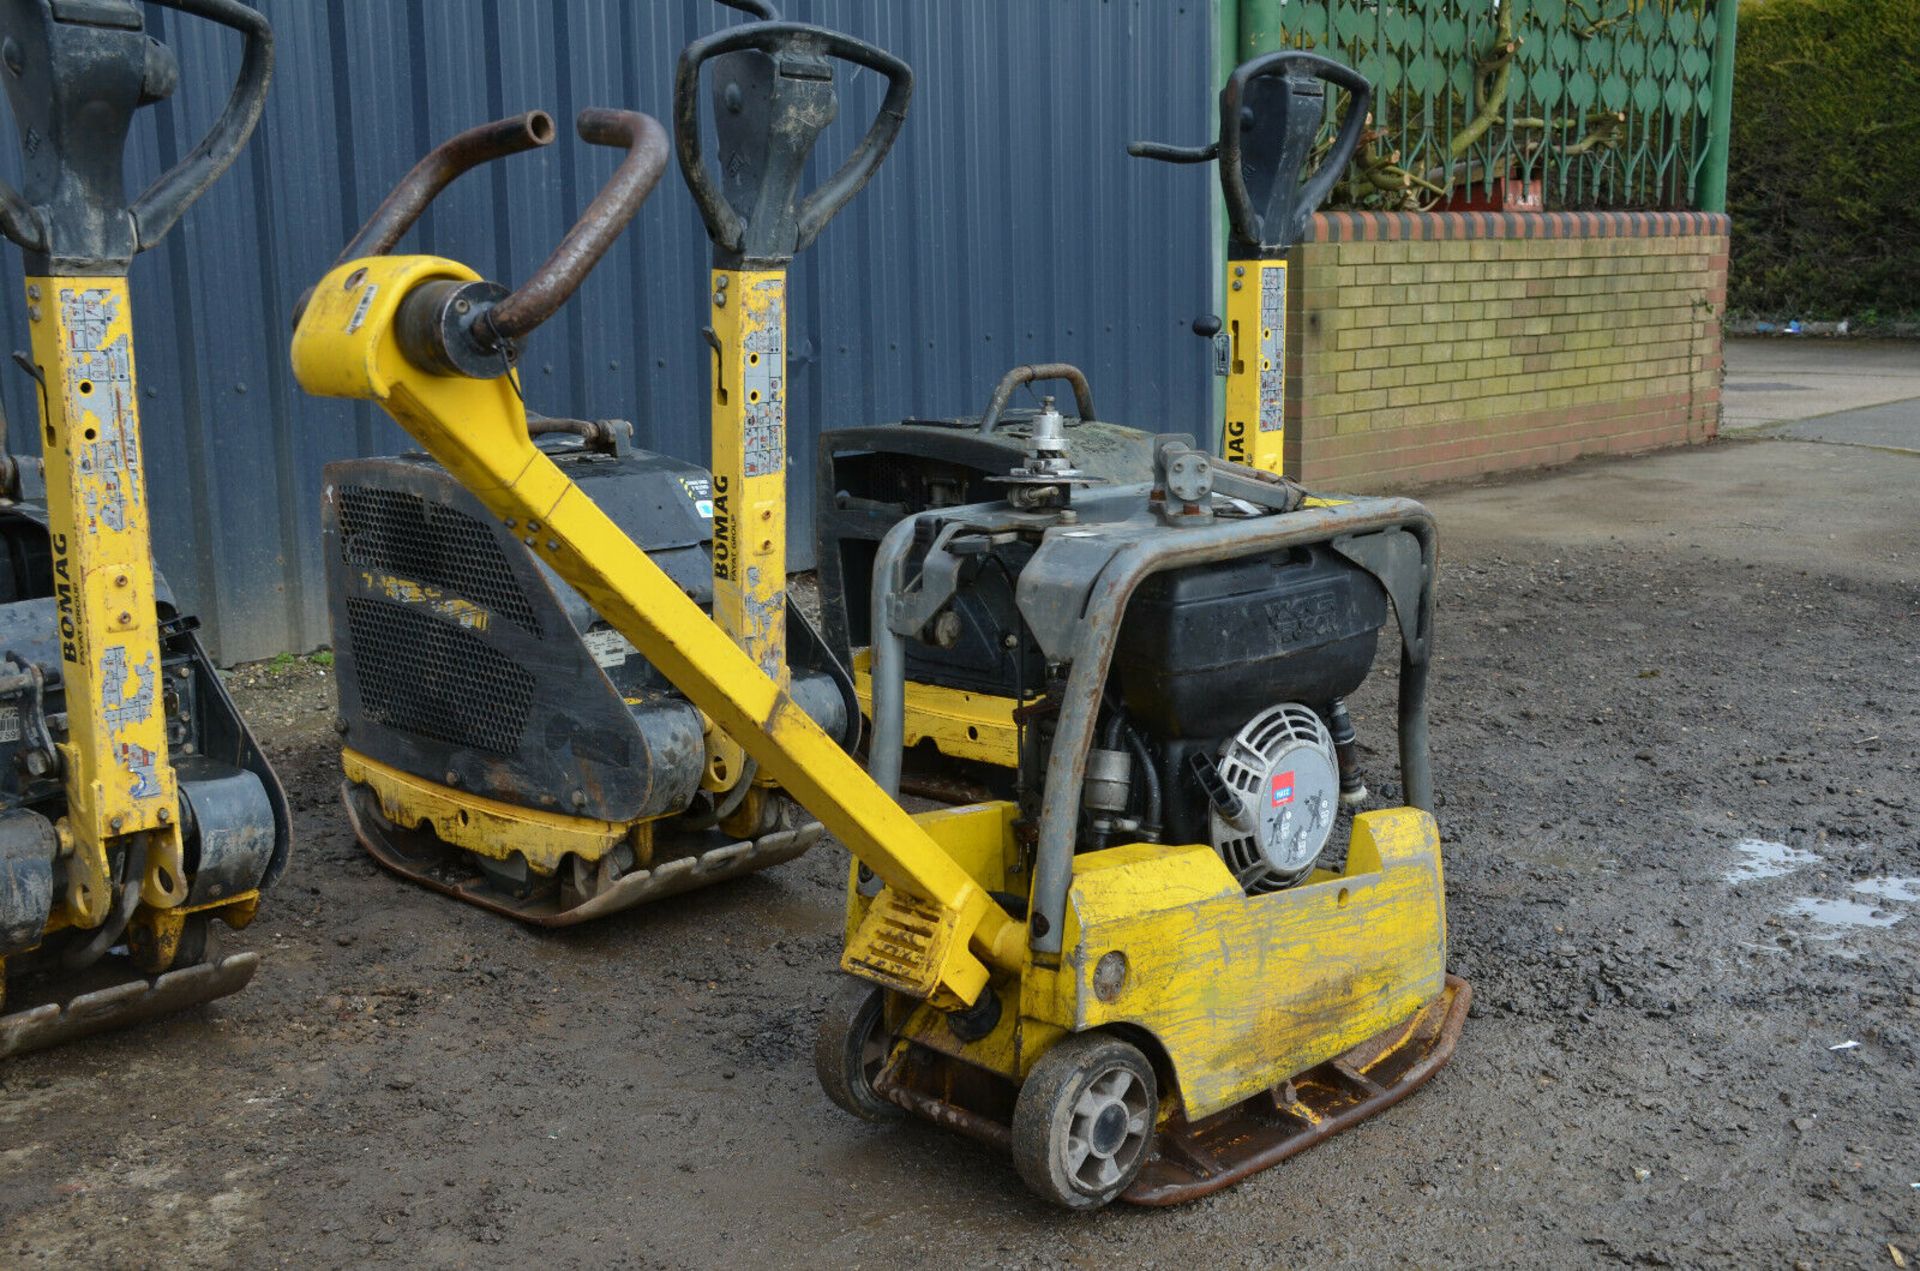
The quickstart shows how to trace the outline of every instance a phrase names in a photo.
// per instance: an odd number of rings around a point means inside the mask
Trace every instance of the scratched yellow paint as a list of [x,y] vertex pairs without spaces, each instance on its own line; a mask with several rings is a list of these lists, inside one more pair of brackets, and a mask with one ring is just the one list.
[[[941,755],[1012,768],[1018,763],[1018,728],[1012,717],[1018,703],[1015,699],[910,681],[906,685],[903,739],[908,748],[930,739]],[[855,689],[863,714],[871,718],[871,650],[862,649],[853,654]]]
[[69,738],[61,744],[68,808],[61,829],[70,853],[67,888],[54,913],[53,925],[98,926],[112,900],[107,850],[130,835],[147,834],[147,870],[140,893],[149,907],[177,907],[186,897],[175,777],[168,755],[150,542],[148,501],[138,422],[130,305],[124,277],[29,277],[26,282],[32,356],[42,376],[42,434]]
[[710,314],[716,345],[711,408],[712,448],[714,620],[758,663],[763,673],[784,685],[788,672],[785,656],[785,469],[786,465],[785,372],[786,271],[713,270]]
[[486,380],[435,374],[412,365],[398,347],[393,322],[401,300],[415,287],[441,278],[469,281],[478,276],[457,262],[422,255],[363,258],[338,266],[321,280],[293,338],[290,359],[301,386],[317,395],[374,401],[384,409],[497,517],[516,520],[537,557],[548,563],[774,780],[902,895],[921,899],[952,915],[954,937],[928,978],[950,997],[971,1003],[987,981],[987,964],[1017,970],[1025,961],[1025,931],[787,695],[783,685],[727,635],[533,443],[516,384],[508,377]]
[[[1070,895],[1066,944],[1052,1001],[1053,1020],[1076,1031],[1118,1023],[1138,1024],[1155,1035],[1174,1063],[1188,1117],[1207,1116],[1338,1054],[1409,1016],[1443,989],[1445,952],[1444,901],[1437,830],[1428,814],[1400,807],[1356,816],[1345,872],[1261,897],[1244,896],[1219,858],[1208,849],[1183,849],[1181,882],[1170,883],[1165,850],[1107,863],[1083,856]],[[1115,950],[1126,956],[1128,970],[1120,994],[1109,1004],[1092,992],[1092,976],[1101,957]]]
[[[1428,814],[1400,807],[1356,817],[1345,870],[1319,871],[1302,886],[1261,897],[1247,897],[1211,847],[1130,844],[1076,857],[1062,957],[1056,967],[1033,964],[994,983],[1011,1008],[990,1035],[972,1044],[957,1040],[939,1010],[920,1006],[899,1027],[902,1038],[1020,1083],[1045,1049],[1067,1033],[1123,1024],[1145,1031],[1164,1048],[1173,1066],[1185,1115],[1196,1119],[1224,1109],[1337,1055],[1409,1017],[1444,987],[1444,898],[1437,830]],[[991,889],[1025,888],[1024,877],[1006,871],[1018,854],[989,850],[983,836],[996,823],[1006,826],[1011,846],[1012,805],[990,804],[924,823]],[[1105,955],[1118,951],[1127,962],[1117,995],[1104,1002],[1094,990],[1094,972]],[[853,894],[849,917],[861,908]]]
[[342,769],[348,780],[372,790],[384,815],[397,825],[413,828],[426,825],[446,843],[496,859],[506,859],[518,851],[537,874],[556,873],[570,853],[595,863],[628,838],[630,827],[623,823],[552,813],[502,802],[465,792],[452,797],[445,788],[375,761],[351,749],[342,748]]
[[1284,471],[1284,332],[1287,272],[1285,261],[1246,260],[1229,262],[1225,320],[1229,347],[1229,365],[1224,389],[1225,415],[1222,456],[1228,460],[1278,474]]

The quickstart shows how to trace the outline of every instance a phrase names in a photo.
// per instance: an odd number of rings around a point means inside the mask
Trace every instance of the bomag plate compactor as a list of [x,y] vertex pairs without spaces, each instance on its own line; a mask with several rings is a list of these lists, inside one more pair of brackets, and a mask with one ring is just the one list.
[[24,251],[31,354],[15,354],[39,391],[42,456],[0,459],[0,836],[0,1001],[13,989],[15,1010],[0,1017],[0,1058],[236,992],[258,965],[254,952],[207,960],[210,921],[243,928],[287,862],[291,828],[282,790],[151,558],[149,495],[140,439],[127,268],[134,254],[154,247],[238,154],[259,116],[272,70],[272,32],[256,11],[229,0],[155,0],[158,4],[235,28],[245,40],[239,75],[221,117],[199,146],[131,203],[122,192],[122,154],[134,110],[168,96],[179,78],[173,53],[144,33],[141,7],[130,0],[5,0],[0,6],[1,69],[25,154],[23,191],[0,187],[0,229]]
[[[1433,636],[1434,531],[1426,511],[1401,498],[1310,502],[1273,473],[1214,459],[1175,436],[1150,437],[1146,481],[1091,485],[1057,412],[1034,414],[1016,459],[961,505],[926,508],[888,528],[871,551],[872,776],[803,697],[801,673],[771,656],[781,579],[747,571],[714,586],[713,615],[670,549],[650,553],[619,505],[531,429],[513,368],[523,340],[569,296],[658,178],[658,125],[622,115],[631,158],[535,280],[512,292],[448,258],[380,254],[390,239],[361,240],[317,285],[292,340],[293,370],[310,393],[377,402],[439,462],[485,518],[584,604],[565,637],[604,621],[699,718],[706,761],[752,763],[756,788],[785,792],[853,852],[843,968],[853,976],[826,1015],[816,1051],[823,1086],[843,1108],[875,1119],[906,1110],[1005,1146],[1034,1190],[1068,1208],[1172,1203],[1228,1184],[1399,1100],[1447,1060],[1468,996],[1446,973],[1443,884],[1427,754],[1425,699]],[[906,67],[851,37],[770,19],[719,32],[681,55],[674,117],[683,171],[715,241],[716,398],[756,404],[752,367],[778,347],[731,340],[721,309],[778,300],[777,269],[871,169],[867,143],[811,197],[796,198],[797,145],[831,115],[831,59],[879,68],[892,82],[877,130],[906,108]],[[1014,716],[1017,797],[912,814],[897,801],[910,646],[940,647],[945,618],[986,586],[1010,590],[1004,636],[1038,651],[1039,693]],[[1356,814],[1339,864],[1321,861],[1337,819],[1339,765],[1320,707],[1359,685],[1389,621],[1400,636],[1399,763],[1409,805]],[[717,429],[714,486],[740,496],[713,546],[716,574],[747,557],[766,566],[783,519],[784,416],[765,410],[744,430]],[[700,156],[700,68],[711,61],[722,144],[717,182]],[[473,596],[447,588],[421,615],[458,630]],[[590,111],[582,135],[612,134]]]
[[[463,489],[457,468],[417,456],[338,463],[327,469],[324,511],[345,750],[345,799],[362,844],[388,868],[492,909],[548,925],[569,924],[779,863],[804,851],[823,834],[764,767],[691,699],[661,662],[630,642],[598,595],[555,567],[544,516],[497,517],[481,492]],[[776,39],[743,26],[692,49],[691,74],[711,58],[731,91],[717,130],[729,157],[723,184],[690,166],[715,257],[710,281],[713,471],[632,447],[626,422],[534,419],[531,444],[701,611],[708,638],[735,640],[828,736],[851,748],[861,722],[851,677],[785,595],[785,279],[788,263],[863,186],[898,136],[912,84],[907,66],[865,43],[811,27]],[[583,139],[631,146],[629,162],[567,244],[512,298],[487,293],[488,365],[461,364],[483,378],[507,371],[513,337],[538,322],[619,229],[606,210],[657,180],[667,159],[664,135],[643,117],[591,111],[579,120]],[[341,257],[341,265],[389,250],[439,189],[472,165],[552,140],[552,122],[538,113],[455,137],[416,167]],[[801,201],[794,196],[809,153],[838,110],[830,56],[867,66],[889,81],[882,108],[834,178]],[[453,305],[437,322],[476,322],[482,293],[451,279],[430,284]],[[733,206],[782,210],[744,220]],[[781,125],[757,108],[778,99]]]

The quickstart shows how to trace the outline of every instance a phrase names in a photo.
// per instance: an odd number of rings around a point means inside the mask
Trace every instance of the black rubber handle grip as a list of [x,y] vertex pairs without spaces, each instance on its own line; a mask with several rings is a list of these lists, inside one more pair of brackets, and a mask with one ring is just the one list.
[[[1312,216],[1351,161],[1371,110],[1372,86],[1365,76],[1348,66],[1318,54],[1301,50],[1282,50],[1248,61],[1235,69],[1221,93],[1221,129],[1218,147],[1222,185],[1230,220],[1243,240],[1262,245],[1283,245],[1299,240]],[[1248,85],[1262,78],[1295,76],[1301,70],[1347,91],[1351,98],[1339,132],[1322,165],[1301,184],[1298,170],[1275,178],[1275,198],[1265,212],[1255,208],[1245,180],[1242,158],[1243,106]],[[1277,209],[1282,225],[1265,224]]]
[[[158,244],[191,206],[229,168],[253,132],[264,109],[274,65],[273,29],[261,13],[238,0],[149,0],[153,4],[234,29],[244,37],[240,70],[220,116],[208,131],[180,161],[159,176],[127,209],[134,228],[134,252],[143,252]],[[31,253],[50,250],[44,215],[7,183],[0,181],[0,232]]]
[[795,252],[811,244],[827,224],[868,181],[899,135],[913,89],[913,72],[903,60],[857,37],[810,24],[762,21],[724,30],[693,42],[682,51],[677,64],[673,96],[675,141],[682,172],[711,240],[724,251],[739,252],[747,238],[747,220],[729,203],[704,161],[700,137],[699,79],[702,65],[719,55],[753,48],[767,54],[794,53],[833,57],[880,73],[889,82],[881,106],[858,146],[832,175],[797,205]]
[[[1337,61],[1304,50],[1282,50],[1247,61],[1235,69],[1220,94],[1219,140],[1210,145],[1193,147],[1138,141],[1127,146],[1131,156],[1178,164],[1196,164],[1218,159],[1223,193],[1234,237],[1245,245],[1268,250],[1280,249],[1300,239],[1313,215],[1351,161],[1365,127],[1371,105],[1372,86],[1365,76]],[[1338,134],[1322,164],[1302,183],[1300,171],[1310,156],[1311,138],[1318,132],[1319,120],[1286,119],[1289,98],[1281,98],[1279,129],[1290,136],[1277,157],[1279,169],[1270,174],[1267,208],[1257,207],[1247,181],[1244,136],[1248,88],[1257,81],[1270,78],[1296,79],[1304,74],[1347,91],[1350,100]]]
[[238,75],[219,119],[181,161],[157,178],[129,209],[135,226],[139,252],[156,246],[184,214],[231,165],[251,135],[263,111],[273,72],[274,42],[272,29],[262,14],[238,0],[150,0],[155,4],[235,29],[243,35],[243,55]]

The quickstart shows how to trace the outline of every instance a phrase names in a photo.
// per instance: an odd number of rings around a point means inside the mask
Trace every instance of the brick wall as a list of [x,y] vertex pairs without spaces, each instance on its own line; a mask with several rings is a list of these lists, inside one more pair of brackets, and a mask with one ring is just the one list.
[[1728,239],[1726,216],[1695,213],[1393,214],[1333,213],[1318,215],[1310,238],[1290,258],[1287,470],[1312,486],[1358,491],[1560,463],[1584,454],[1632,452],[1709,440],[1718,429]]

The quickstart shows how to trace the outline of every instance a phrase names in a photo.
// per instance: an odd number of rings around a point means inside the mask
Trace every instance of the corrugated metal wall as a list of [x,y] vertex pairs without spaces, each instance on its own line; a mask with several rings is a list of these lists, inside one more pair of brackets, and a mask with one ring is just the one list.
[[[1211,294],[1206,229],[1211,176],[1126,159],[1129,138],[1195,141],[1211,134],[1208,0],[786,0],[785,15],[855,32],[907,58],[919,79],[903,139],[870,186],[796,265],[792,287],[790,416],[797,475],[809,470],[817,430],[920,413],[977,412],[1003,369],[1030,360],[1070,359],[1088,371],[1104,416],[1158,428],[1198,429],[1210,395],[1204,345],[1185,330]],[[306,397],[293,382],[286,358],[289,309],[394,181],[435,142],[473,123],[540,106],[566,121],[587,104],[637,107],[667,122],[674,57],[688,40],[740,18],[708,0],[259,0],[278,32],[277,78],[263,124],[237,164],[166,242],[133,266],[137,363],[161,565],[229,663],[327,642],[318,524],[320,467],[332,458],[405,449],[403,434],[372,409]],[[549,413],[634,418],[642,445],[705,461],[705,240],[678,174],[672,172],[570,307],[531,340],[524,365],[528,403]],[[454,185],[403,247],[451,255],[509,283],[532,270],[613,168],[613,153],[579,144],[564,121],[562,141]],[[136,127],[128,184],[135,191],[184,152],[217,113],[238,60],[238,40],[205,24],[150,9],[150,28],[178,51],[183,87]],[[864,73],[842,88],[842,123],[815,165],[842,159],[879,101]],[[34,451],[37,404],[26,376],[3,370],[9,446]],[[4,250],[6,348],[26,348],[18,252]],[[794,557],[810,563],[811,481],[791,481]],[[12,127],[0,145],[0,170],[18,183]]]

